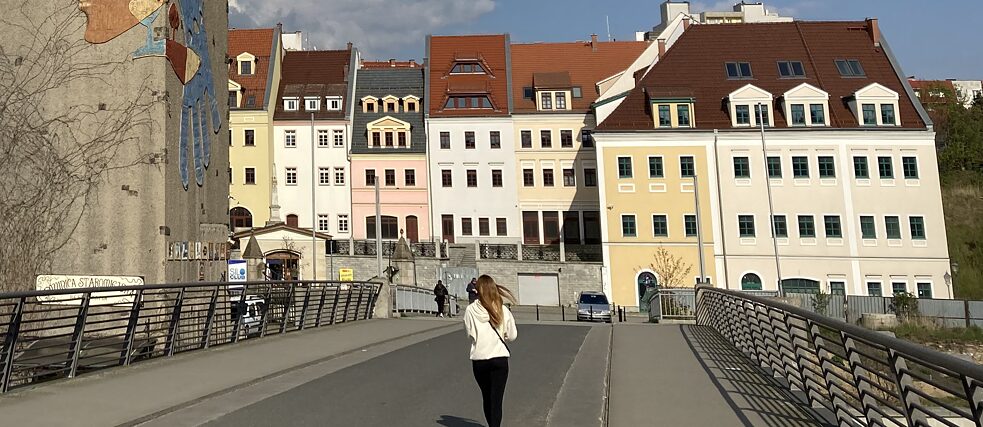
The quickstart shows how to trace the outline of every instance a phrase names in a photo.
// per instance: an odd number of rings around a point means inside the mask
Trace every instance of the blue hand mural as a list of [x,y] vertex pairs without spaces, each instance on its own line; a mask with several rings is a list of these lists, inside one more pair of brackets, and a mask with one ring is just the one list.
[[[178,8],[180,19],[184,26],[185,42],[192,52],[197,55],[201,65],[185,85],[182,106],[179,166],[183,185],[187,190],[189,183],[187,154],[189,147],[189,143],[193,143],[193,152],[196,183],[200,186],[204,185],[205,171],[210,163],[211,136],[206,132],[209,127],[206,122],[210,117],[211,131],[217,135],[223,125],[214,89],[214,79],[212,74],[207,34],[202,6],[204,0],[180,0]],[[174,69],[181,76],[180,70]]]

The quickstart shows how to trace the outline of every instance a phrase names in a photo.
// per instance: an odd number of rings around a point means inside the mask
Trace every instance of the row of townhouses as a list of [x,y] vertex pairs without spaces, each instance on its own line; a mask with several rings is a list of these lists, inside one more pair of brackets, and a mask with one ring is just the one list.
[[[596,248],[602,255],[603,288],[617,305],[642,306],[642,295],[656,285],[691,286],[699,281],[731,289],[883,295],[903,290],[925,297],[951,298],[944,276],[949,266],[932,125],[873,19],[851,22],[802,22],[764,12],[761,5],[738,4],[733,13],[690,15],[686,2],[663,4],[663,23],[632,41],[580,41],[565,43],[513,43],[508,35],[427,36],[424,62],[364,61],[355,47],[333,51],[306,51],[284,48],[279,28],[229,31],[231,225],[238,231],[274,225],[343,242],[381,239],[488,245],[560,245],[565,248]],[[677,278],[660,278],[657,258],[667,256],[687,269]],[[377,187],[382,224],[376,224]]]

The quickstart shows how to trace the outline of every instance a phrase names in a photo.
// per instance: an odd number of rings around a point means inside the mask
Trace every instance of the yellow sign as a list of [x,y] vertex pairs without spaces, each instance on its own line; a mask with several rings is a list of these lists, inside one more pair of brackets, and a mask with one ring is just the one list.
[[339,269],[339,280],[342,281],[354,281],[354,271],[353,269],[345,268],[341,268],[343,269]]

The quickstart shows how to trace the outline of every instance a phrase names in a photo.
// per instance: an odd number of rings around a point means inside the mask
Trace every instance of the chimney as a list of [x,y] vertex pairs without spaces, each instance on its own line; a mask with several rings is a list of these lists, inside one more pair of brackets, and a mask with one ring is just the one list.
[[395,67],[396,65],[396,60],[395,58],[391,58],[388,60],[390,67]]
[[348,43],[347,41],[347,50],[351,51],[353,47],[353,43],[349,41]]
[[691,23],[689,16],[682,19],[683,31],[689,30],[688,29]]
[[592,51],[595,52],[597,51],[598,35],[596,34],[591,34],[591,41]]
[[657,40],[658,46],[658,57],[660,60],[665,56],[666,50],[666,40],[664,39],[659,39]]
[[881,47],[881,34],[879,29],[878,20],[877,18],[868,18],[866,21],[867,25],[867,29],[873,41],[875,47]]
[[409,67],[412,68],[417,68],[418,64],[416,63],[415,59],[410,59],[409,62]]

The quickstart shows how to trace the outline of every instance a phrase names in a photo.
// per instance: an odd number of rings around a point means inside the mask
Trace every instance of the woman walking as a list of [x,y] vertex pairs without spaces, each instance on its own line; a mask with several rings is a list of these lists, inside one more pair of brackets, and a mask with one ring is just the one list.
[[464,317],[465,328],[471,341],[470,354],[475,378],[482,394],[484,416],[489,427],[500,427],[502,418],[502,405],[508,376],[510,351],[506,343],[515,340],[517,332],[513,316],[503,302],[503,298],[515,303],[515,298],[509,290],[496,284],[489,275],[481,275],[477,281],[478,304],[470,304],[466,310]]

